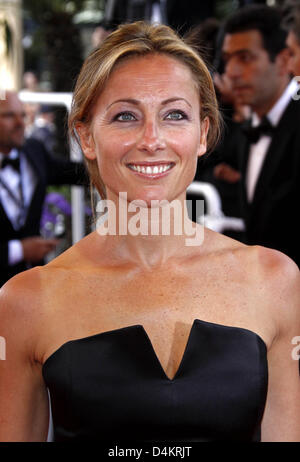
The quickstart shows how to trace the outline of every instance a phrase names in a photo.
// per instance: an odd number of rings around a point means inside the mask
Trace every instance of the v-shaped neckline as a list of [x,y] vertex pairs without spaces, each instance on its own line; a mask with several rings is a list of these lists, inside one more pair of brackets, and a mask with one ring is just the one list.
[[155,350],[152,342],[144,326],[140,324],[131,325],[94,334],[84,337],[68,341],[64,343],[51,354],[47,358],[42,365],[42,370],[56,355],[56,354],[68,345],[83,342],[94,338],[126,331],[126,330],[137,329],[141,332],[146,340],[151,352],[151,355],[162,377],[170,383],[175,382],[179,375],[183,370],[185,359],[190,348],[192,334],[197,324],[211,326],[218,328],[232,329],[247,332],[255,336],[263,345],[267,352],[267,347],[265,341],[255,332],[246,328],[239,327],[220,324],[201,320],[196,318],[192,323],[190,329],[186,344],[178,367],[173,377],[169,377],[164,369],[160,360]]
[[142,330],[144,334],[150,348],[153,356],[162,374],[166,380],[170,382],[174,382],[179,374],[182,368],[184,363],[184,359],[190,346],[190,341],[193,329],[198,320],[196,319],[195,318],[190,328],[186,343],[178,366],[172,378],[169,377],[166,372],[162,365],[162,364],[158,356],[151,340],[146,330],[143,325],[137,325],[132,327],[140,327]]

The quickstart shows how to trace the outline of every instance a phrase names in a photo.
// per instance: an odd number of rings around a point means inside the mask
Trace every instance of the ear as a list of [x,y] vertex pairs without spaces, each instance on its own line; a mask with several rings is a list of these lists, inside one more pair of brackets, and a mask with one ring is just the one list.
[[93,138],[90,129],[90,127],[86,124],[80,122],[78,123],[77,123],[75,128],[79,138],[81,147],[84,154],[87,159],[92,160],[96,159],[95,147]]
[[198,157],[202,156],[206,151],[207,149],[207,136],[209,128],[209,121],[208,117],[204,117],[206,118],[202,121],[201,120],[200,129],[200,143],[198,151]]
[[290,54],[288,48],[284,48],[284,49],[280,51],[276,57],[276,61],[280,74],[282,74],[282,75],[287,73],[288,65],[290,57]]

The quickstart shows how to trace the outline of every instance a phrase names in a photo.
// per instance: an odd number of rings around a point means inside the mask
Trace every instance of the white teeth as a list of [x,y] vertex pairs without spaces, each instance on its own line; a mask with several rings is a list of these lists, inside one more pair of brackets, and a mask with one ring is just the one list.
[[146,166],[148,167],[136,165],[131,164],[129,166],[132,170],[146,174],[154,174],[163,173],[169,169],[171,168],[171,164],[166,165],[154,166]]

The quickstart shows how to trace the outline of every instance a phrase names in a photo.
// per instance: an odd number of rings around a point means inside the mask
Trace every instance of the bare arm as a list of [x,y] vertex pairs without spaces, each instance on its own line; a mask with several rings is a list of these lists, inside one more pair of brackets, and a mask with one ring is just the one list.
[[[24,294],[24,284],[22,274],[8,282],[0,291],[0,334],[2,338],[2,353],[0,363],[0,442],[15,442],[46,441],[48,428],[48,396],[41,372],[41,364],[35,360],[34,351],[35,328],[32,315],[30,311],[30,302]],[[3,347],[4,343],[6,348],[5,355]]]
[[276,299],[274,300],[276,316],[278,317],[278,324],[277,335],[273,342],[268,354],[269,376],[269,383],[267,401],[262,426],[262,441],[285,442],[300,442],[300,399],[299,352],[295,347],[292,340],[300,336],[300,273],[296,265],[284,256],[280,269],[280,275],[275,277],[278,287],[276,290]]

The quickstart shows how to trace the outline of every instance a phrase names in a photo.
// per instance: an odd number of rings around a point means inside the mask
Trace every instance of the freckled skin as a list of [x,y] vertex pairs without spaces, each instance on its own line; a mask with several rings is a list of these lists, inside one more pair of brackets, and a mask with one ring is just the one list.
[[[150,236],[123,234],[101,236],[96,229],[46,265],[27,270],[8,281],[1,291],[0,316],[1,333],[8,345],[8,361],[0,361],[0,441],[46,441],[49,418],[48,394],[42,372],[42,364],[67,342],[129,326],[142,324],[151,342],[158,361],[169,378],[174,378],[182,360],[194,319],[249,330],[261,337],[268,349],[268,391],[262,426],[262,441],[300,441],[300,398],[298,362],[291,358],[291,339],[299,334],[299,271],[295,264],[280,252],[258,246],[247,246],[224,235],[205,228],[205,239],[197,246],[186,246],[184,234]],[[208,123],[199,119],[199,96],[187,67],[165,56],[152,55],[150,60],[146,57],[124,61],[116,69],[94,108],[91,125],[77,126],[85,157],[97,160],[109,197],[115,199],[118,192],[127,190],[129,199],[181,199],[194,174],[197,157],[205,152]],[[168,175],[156,180],[138,175],[128,168],[128,163],[154,160],[175,163]]]

